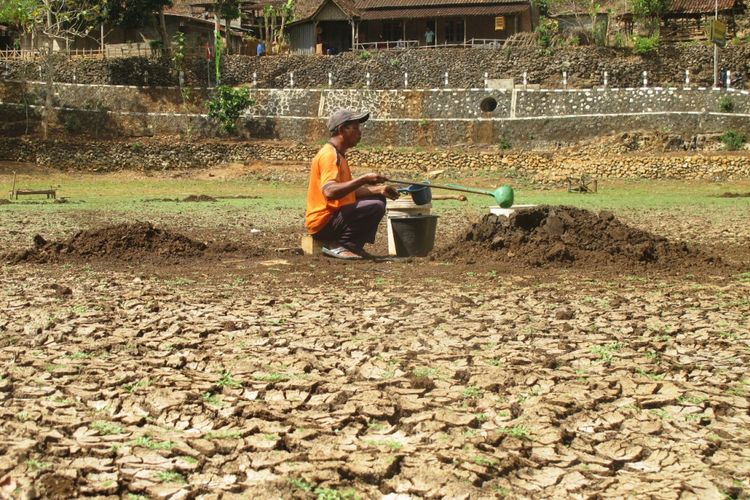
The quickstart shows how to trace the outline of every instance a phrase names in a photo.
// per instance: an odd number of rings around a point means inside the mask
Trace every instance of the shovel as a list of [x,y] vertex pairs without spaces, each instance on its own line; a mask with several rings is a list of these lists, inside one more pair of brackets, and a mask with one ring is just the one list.
[[507,185],[503,185],[493,190],[487,190],[475,188],[471,188],[455,184],[448,184],[444,185],[434,184],[420,183],[409,181],[390,179],[385,179],[388,182],[405,185],[411,185],[450,190],[478,194],[482,194],[492,196],[500,207],[504,208],[508,208],[513,205],[514,197],[513,189]]

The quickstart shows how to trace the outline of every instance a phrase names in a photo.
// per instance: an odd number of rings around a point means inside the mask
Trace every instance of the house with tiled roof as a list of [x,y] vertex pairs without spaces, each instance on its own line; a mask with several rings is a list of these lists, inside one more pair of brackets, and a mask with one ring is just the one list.
[[299,53],[335,53],[352,49],[380,49],[385,48],[453,46],[457,45],[499,43],[516,33],[532,30],[532,9],[529,0],[300,0],[295,8],[295,19],[287,28],[291,51]]

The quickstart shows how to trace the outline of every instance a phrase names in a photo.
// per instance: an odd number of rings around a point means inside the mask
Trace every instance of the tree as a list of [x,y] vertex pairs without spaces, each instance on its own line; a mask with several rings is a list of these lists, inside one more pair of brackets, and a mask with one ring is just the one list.
[[83,7],[73,0],[41,0],[37,13],[37,17],[34,27],[41,26],[41,32],[48,38],[46,55],[45,104],[42,119],[43,138],[47,140],[49,133],[49,125],[53,111],[53,62],[54,44],[56,40],[64,40],[67,47],[72,39],[86,36],[96,24],[101,12],[101,5],[93,2]]
[[240,17],[239,2],[238,0],[216,0],[215,6],[217,19],[225,19],[226,49],[229,54],[231,51],[231,46],[229,42],[230,36],[230,26],[231,20]]
[[281,22],[280,27],[277,33],[277,43],[280,48],[283,43],[284,35],[284,30],[287,22],[293,19],[294,13],[294,0],[288,0],[280,7]]
[[126,29],[137,29],[154,23],[160,35],[162,51],[165,56],[169,53],[170,42],[166,27],[164,8],[172,6],[172,0],[104,0],[102,20]]
[[643,22],[647,29],[649,35],[653,35],[658,28],[661,19],[670,9],[672,5],[672,0],[630,0],[630,4],[632,13],[635,18]]

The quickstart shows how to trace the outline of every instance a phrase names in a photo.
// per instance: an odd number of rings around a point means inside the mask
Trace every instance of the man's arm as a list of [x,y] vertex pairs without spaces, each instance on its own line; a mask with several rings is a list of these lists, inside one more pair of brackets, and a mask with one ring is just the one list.
[[350,181],[340,182],[331,181],[325,184],[322,189],[324,196],[329,199],[339,199],[353,192],[356,192],[360,189],[366,189],[365,186],[379,184],[385,181],[385,177],[375,173],[368,173]]

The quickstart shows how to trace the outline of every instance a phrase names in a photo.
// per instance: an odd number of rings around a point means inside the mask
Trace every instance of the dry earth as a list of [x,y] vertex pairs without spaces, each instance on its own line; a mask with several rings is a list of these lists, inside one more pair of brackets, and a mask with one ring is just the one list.
[[[213,229],[210,221],[166,216],[149,222],[174,234],[222,242],[233,227],[262,227],[261,234],[240,237],[236,247],[177,259],[160,258],[152,247],[144,258],[117,259],[112,246],[94,257],[68,249],[52,259],[3,266],[0,275],[0,497],[201,498],[430,498],[558,497],[746,498],[750,483],[750,282],[747,278],[749,215],[698,218],[671,211],[644,211],[621,214],[624,221],[675,241],[687,241],[732,262],[733,269],[706,263],[686,270],[613,266],[598,262],[596,267],[516,267],[511,260],[412,259],[404,261],[349,263],[299,256],[286,249],[300,236],[297,228],[246,217]],[[57,213],[38,219],[0,213],[6,231],[0,242],[9,251],[31,247],[31,237],[40,230],[48,240],[74,237],[77,230],[111,224],[106,214]],[[466,232],[469,223],[459,212],[441,219],[443,242]],[[61,228],[57,236],[42,231],[53,226]]]

